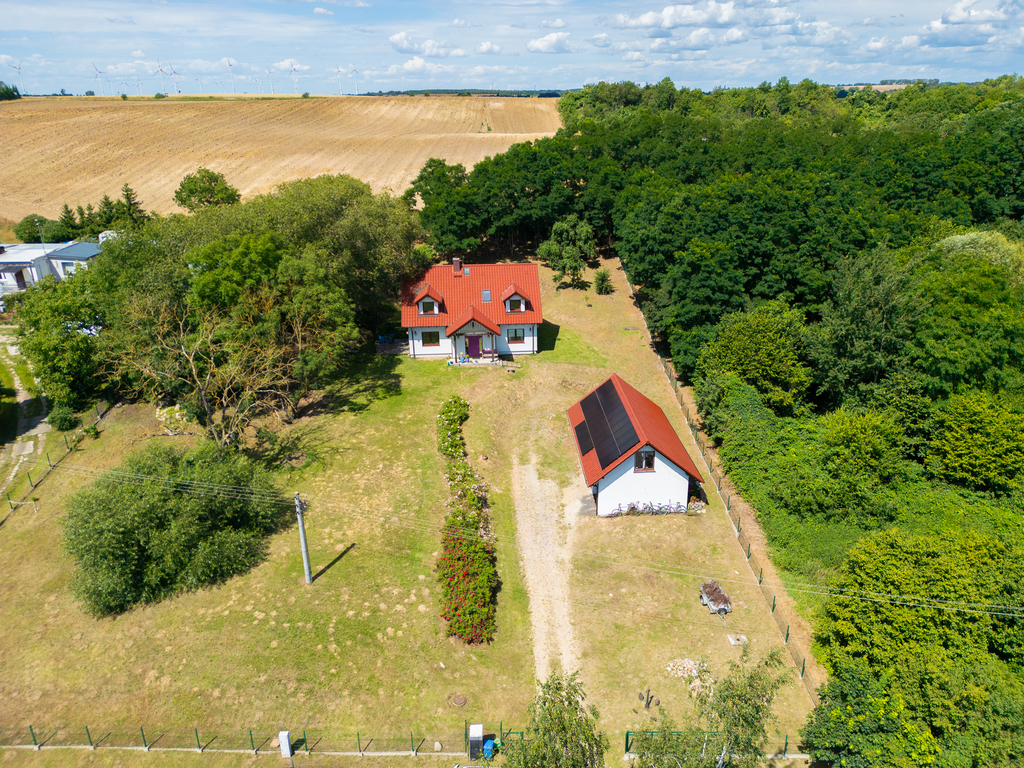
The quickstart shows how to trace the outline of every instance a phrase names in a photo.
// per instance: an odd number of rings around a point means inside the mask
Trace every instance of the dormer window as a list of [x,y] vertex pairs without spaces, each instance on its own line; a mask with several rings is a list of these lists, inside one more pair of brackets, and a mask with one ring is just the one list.
[[509,312],[520,312],[524,311],[523,302],[521,298],[516,297],[509,299]]
[[421,314],[438,314],[438,306],[436,302],[432,300],[425,300],[421,302]]

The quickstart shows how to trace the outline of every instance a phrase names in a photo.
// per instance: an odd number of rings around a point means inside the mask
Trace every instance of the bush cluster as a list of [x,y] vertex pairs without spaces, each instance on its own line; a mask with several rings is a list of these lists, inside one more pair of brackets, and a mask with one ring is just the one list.
[[437,418],[438,448],[448,461],[445,477],[449,487],[448,509],[442,535],[442,550],[436,565],[441,592],[441,616],[448,624],[448,633],[468,643],[484,643],[493,640],[496,624],[496,597],[500,584],[497,573],[495,553],[487,510],[486,486],[473,471],[467,458],[461,426],[469,416],[469,403],[458,396],[453,396],[444,403]]

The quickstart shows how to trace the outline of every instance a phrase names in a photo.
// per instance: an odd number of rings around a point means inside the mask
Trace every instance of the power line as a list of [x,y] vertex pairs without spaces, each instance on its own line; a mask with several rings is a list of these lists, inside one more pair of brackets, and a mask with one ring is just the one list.
[[[665,564],[640,561],[624,561],[603,553],[583,551],[573,552],[574,557],[619,567],[639,569],[702,580],[713,578],[721,583],[785,590],[824,597],[926,609],[1024,619],[1024,606],[986,604],[979,606],[974,602],[941,600],[932,598],[835,587],[794,581],[790,585],[751,581],[684,570]],[[90,467],[61,463],[52,468],[96,479],[106,479],[116,483],[137,486],[153,484],[178,492],[292,506],[293,500],[272,491],[255,491],[243,486],[200,481],[180,480],[117,470],[100,470]],[[326,499],[316,496],[307,498],[325,509],[387,525],[425,533],[437,533],[438,525],[418,518],[400,515],[394,512],[372,513],[356,510]],[[487,539],[504,550],[518,544],[513,538],[493,534]],[[473,538],[469,533],[464,538]]]

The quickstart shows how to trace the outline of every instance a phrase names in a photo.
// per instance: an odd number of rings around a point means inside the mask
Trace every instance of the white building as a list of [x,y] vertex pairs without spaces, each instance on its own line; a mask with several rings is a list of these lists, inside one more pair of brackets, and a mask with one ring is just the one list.
[[582,468],[595,499],[598,516],[610,516],[626,511],[630,506],[687,504],[691,495],[699,495],[696,484],[704,481],[661,408],[614,373],[609,379],[567,410],[574,433]]
[[540,300],[539,272],[536,263],[462,265],[457,257],[451,265],[435,265],[420,280],[404,285],[402,295],[402,326],[407,329],[410,357],[447,357],[453,360],[470,362],[492,360],[499,355],[535,354],[538,350],[538,329],[543,319]]
[[67,243],[30,243],[10,245],[0,245],[0,294],[19,292],[38,282],[48,275],[52,275],[58,280],[64,279],[79,269],[86,268],[90,260],[95,257],[99,250],[99,245],[94,243],[72,241]]

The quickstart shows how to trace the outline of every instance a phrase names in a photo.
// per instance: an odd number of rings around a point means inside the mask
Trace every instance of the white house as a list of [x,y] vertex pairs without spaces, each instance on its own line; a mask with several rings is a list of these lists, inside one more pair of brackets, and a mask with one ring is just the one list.
[[99,245],[95,243],[79,242],[72,241],[67,243],[30,243],[10,245],[0,245],[0,294],[19,292],[38,282],[48,275],[52,275],[58,280],[64,279],[79,269],[87,267],[90,260],[95,257],[99,250]]
[[401,317],[402,327],[407,329],[410,357],[447,357],[454,360],[483,361],[505,354],[535,354],[538,350],[538,329],[542,320],[538,266],[532,263],[463,265],[456,257],[452,264],[432,266],[420,280],[403,285]]
[[625,511],[630,505],[640,507],[646,504],[687,504],[693,483],[702,483],[702,477],[661,408],[614,373],[609,379],[567,410],[568,417],[573,430],[584,474],[594,496],[598,516],[609,516]]

